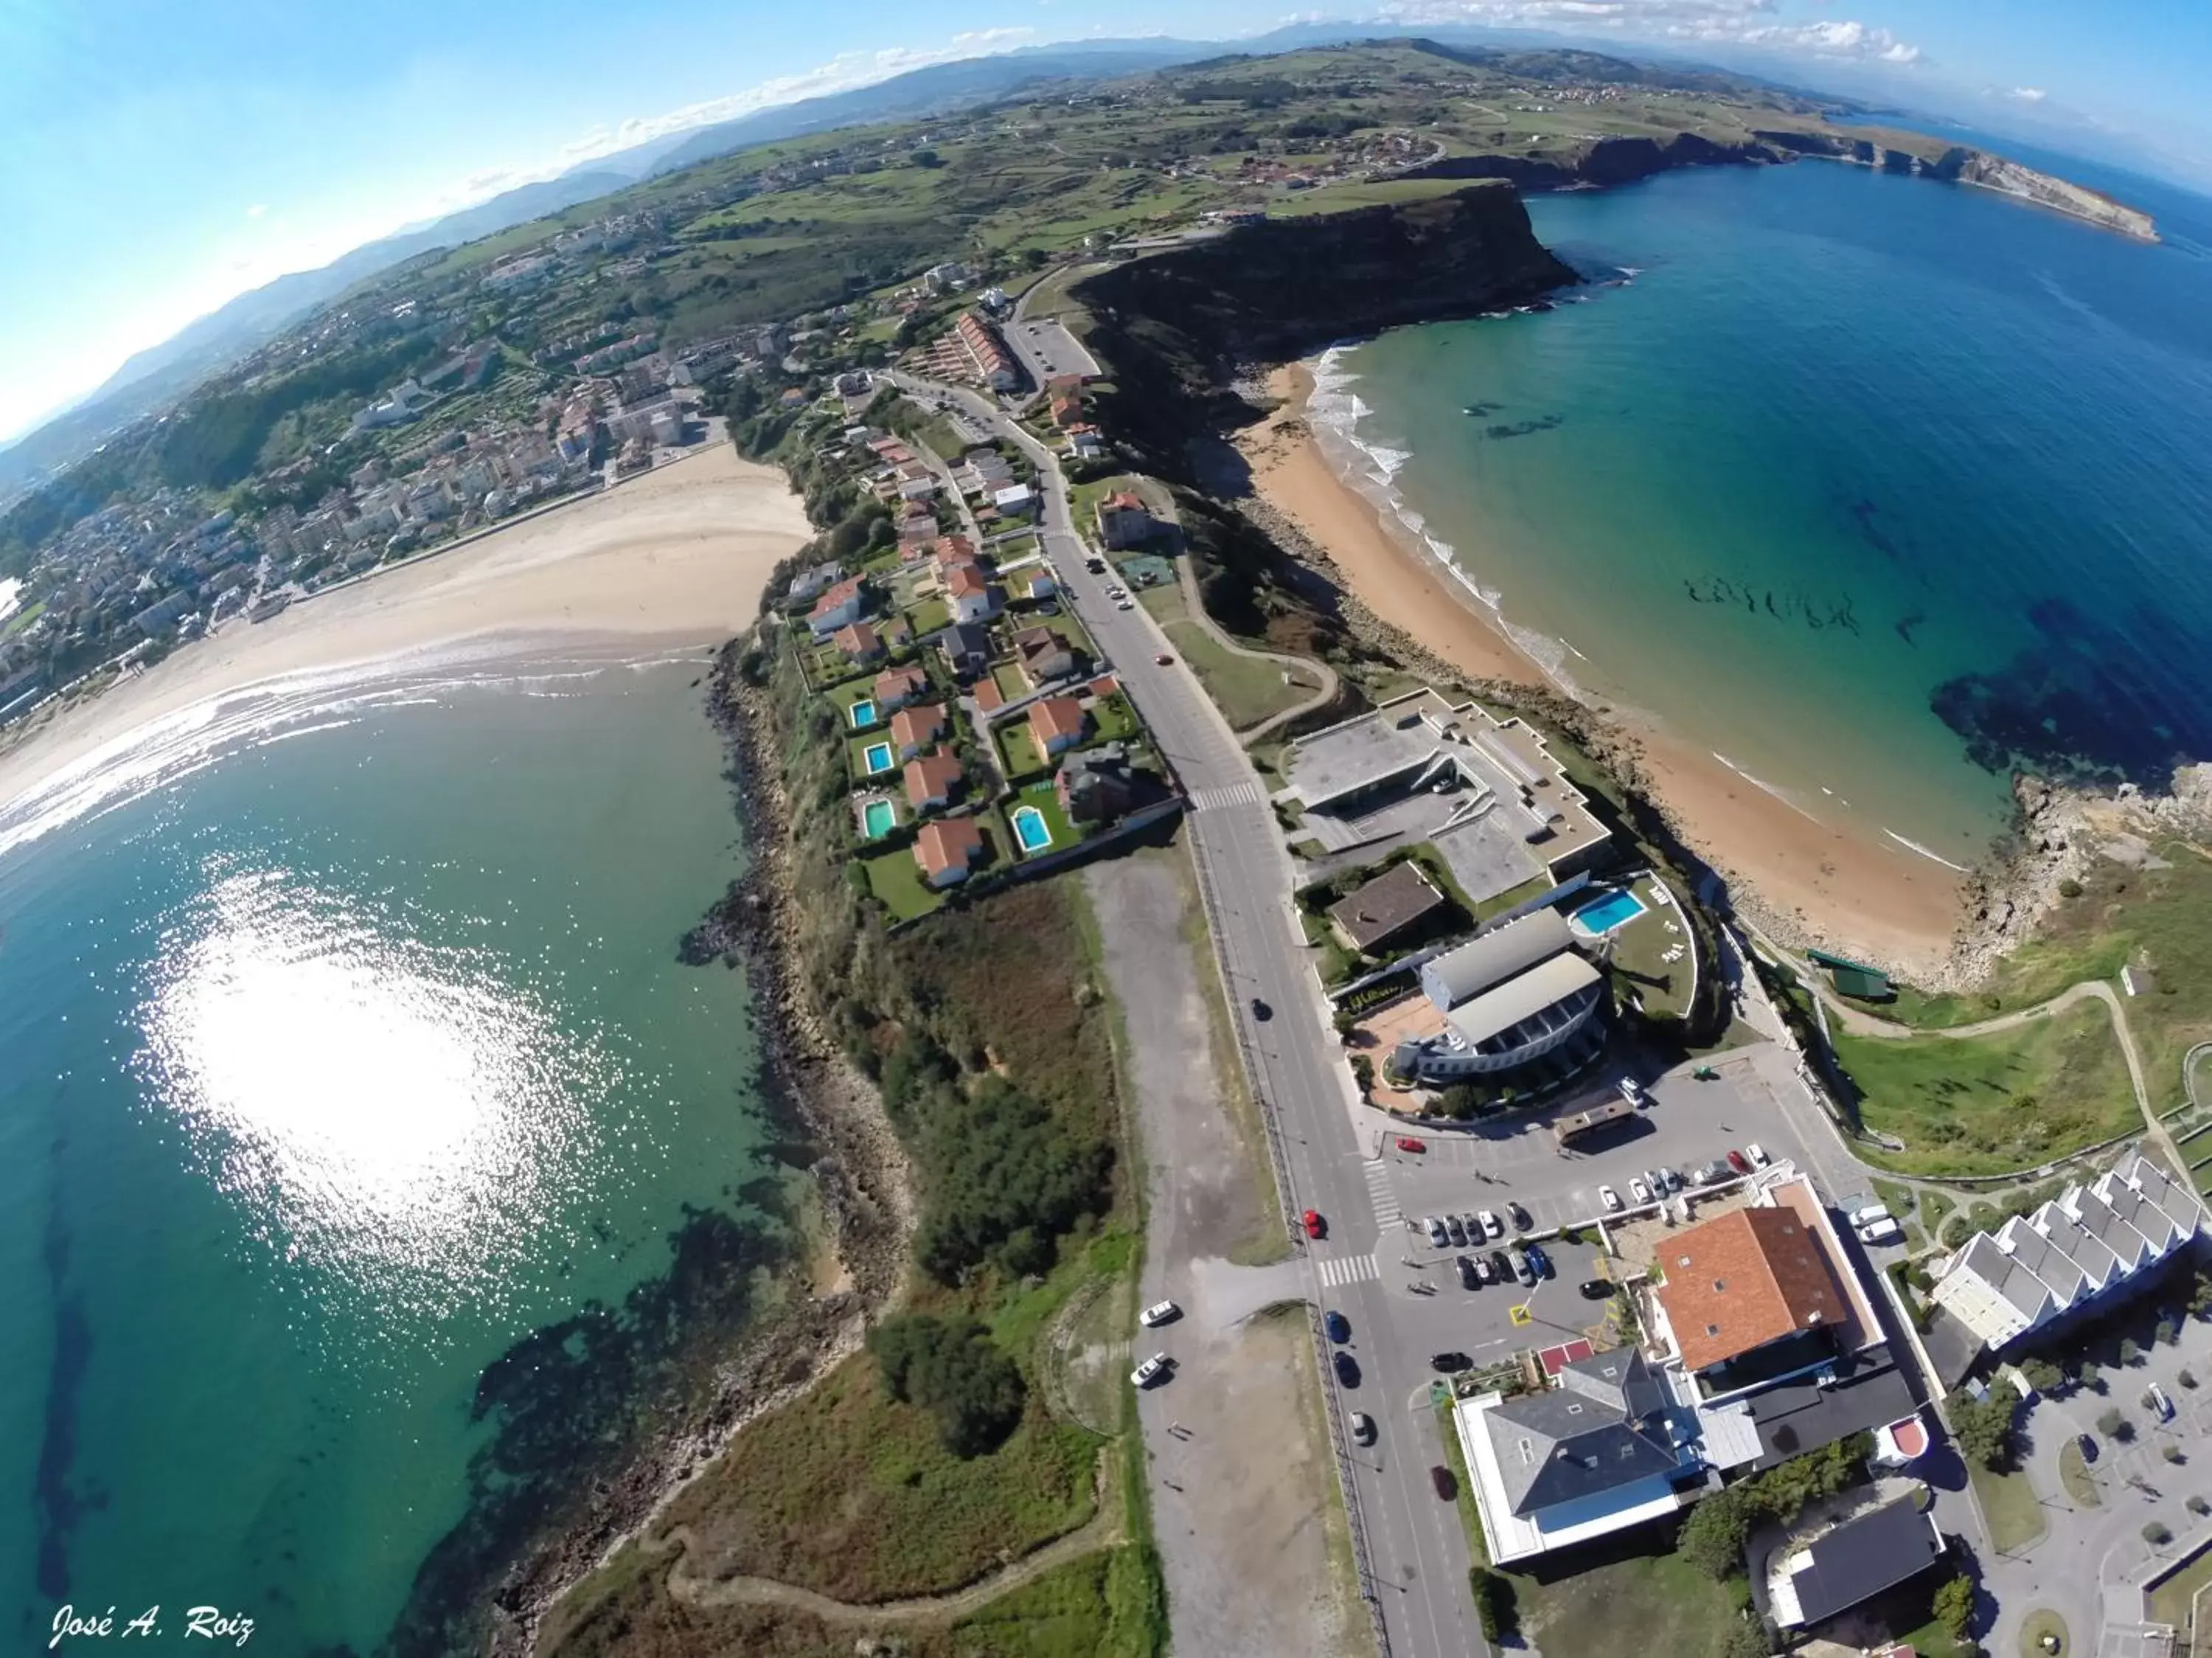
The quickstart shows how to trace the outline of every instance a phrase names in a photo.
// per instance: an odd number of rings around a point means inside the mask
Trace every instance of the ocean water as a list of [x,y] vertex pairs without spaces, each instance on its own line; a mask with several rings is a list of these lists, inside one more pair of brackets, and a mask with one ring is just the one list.
[[1971,864],[2005,822],[2014,767],[2066,779],[2160,784],[2176,761],[2212,755],[2212,201],[2086,167],[2069,169],[2156,213],[2168,241],[2148,247],[1978,191],[1811,162],[1784,168],[1682,171],[1623,190],[1531,198],[1537,235],[1593,281],[1553,310],[1401,330],[1326,357],[1315,411],[1327,448],[1460,575],[1559,680],[1598,701],[1643,710],[1815,817],[1893,837],[1945,862]]
[[630,1413],[670,1326],[697,1311],[670,1281],[674,1234],[738,1291],[776,1255],[768,1125],[751,1092],[757,1052],[741,977],[678,964],[676,943],[742,867],[720,741],[702,716],[697,660],[638,664],[574,657],[527,667],[453,667],[374,687],[301,685],[167,726],[38,806],[1,817],[0,1082],[0,1311],[9,1362],[0,1368],[0,1616],[9,1650],[45,1649],[59,1606],[128,1619],[157,1606],[163,1639],[180,1639],[191,1606],[252,1618],[256,1651],[428,1650],[544,1494],[572,1486],[593,1442]]

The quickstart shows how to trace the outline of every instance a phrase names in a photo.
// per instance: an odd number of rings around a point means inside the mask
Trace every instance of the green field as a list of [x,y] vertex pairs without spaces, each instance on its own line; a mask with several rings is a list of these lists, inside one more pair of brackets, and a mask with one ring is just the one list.
[[2016,1469],[2001,1475],[1986,1468],[1977,1459],[1968,1458],[1970,1480],[1987,1521],[1992,1546],[2000,1553],[2018,1550],[2042,1537],[2046,1528],[2046,1516],[2027,1472]]
[[1319,682],[1285,684],[1281,666],[1227,651],[1189,616],[1180,586],[1144,589],[1139,600],[1160,621],[1174,650],[1198,676],[1204,689],[1235,729],[1244,730],[1312,698]]
[[1531,1644],[1547,1654],[1571,1655],[1621,1651],[1626,1641],[1637,1650],[1656,1653],[1717,1655],[1741,1619],[1739,1608],[1745,1587],[1739,1578],[1729,1584],[1717,1583],[1672,1553],[1650,1553],[1615,1559],[1546,1582],[1511,1573],[1522,1632]]
[[2001,1173],[2032,1168],[2057,1157],[2129,1132],[2141,1125],[2123,1057],[2103,1006],[2088,1003],[2004,1033],[1962,1039],[1931,1035],[1892,1039],[1832,1033],[1836,1059],[1862,1094],[1857,1109],[1865,1125],[1903,1139],[1907,1149],[1896,1154],[1863,1141],[1855,1149],[1863,1159],[1900,1173],[1931,1177]]

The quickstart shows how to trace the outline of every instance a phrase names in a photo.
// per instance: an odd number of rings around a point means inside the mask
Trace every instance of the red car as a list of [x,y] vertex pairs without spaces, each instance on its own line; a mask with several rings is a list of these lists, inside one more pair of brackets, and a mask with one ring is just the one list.
[[1321,1215],[1314,1209],[1307,1209],[1303,1213],[1302,1219],[1304,1228],[1309,1238],[1319,1240],[1325,1234],[1325,1223]]
[[1395,1140],[1396,1149],[1402,1152],[1414,1154],[1426,1153],[1427,1148],[1425,1143],[1417,1138],[1401,1137]]
[[1726,1160],[1730,1168],[1739,1175],[1747,1175],[1752,1172],[1752,1166],[1741,1151],[1731,1149],[1727,1153]]

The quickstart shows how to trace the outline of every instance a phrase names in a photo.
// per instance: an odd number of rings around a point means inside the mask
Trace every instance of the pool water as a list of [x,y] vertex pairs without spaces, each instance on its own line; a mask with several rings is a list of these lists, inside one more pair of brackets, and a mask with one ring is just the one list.
[[1024,806],[1018,808],[1012,814],[1011,822],[1015,834],[1024,852],[1036,852],[1048,848],[1052,843],[1051,832],[1041,812],[1032,807]]
[[896,825],[896,811],[889,801],[878,798],[866,802],[863,811],[863,825],[866,835],[870,838],[879,838],[890,831]]
[[863,751],[863,759],[866,771],[872,775],[882,773],[891,770],[894,763],[894,752],[892,745],[886,741],[870,745]]
[[876,705],[872,698],[861,698],[850,705],[849,715],[851,724],[854,729],[863,728],[876,722],[877,714]]
[[1644,912],[1646,906],[1632,891],[1623,888],[1612,891],[1577,910],[1570,919],[1592,935],[1603,935],[1615,930]]

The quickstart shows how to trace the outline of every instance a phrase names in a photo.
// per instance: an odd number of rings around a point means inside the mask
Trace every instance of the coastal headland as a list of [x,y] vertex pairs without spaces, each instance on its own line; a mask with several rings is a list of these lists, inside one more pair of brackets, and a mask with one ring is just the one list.
[[751,620],[769,572],[810,533],[799,502],[780,472],[744,460],[726,444],[713,444],[681,461],[441,553],[298,602],[276,619],[257,625],[240,620],[93,699],[32,722],[0,757],[0,802],[13,807],[45,782],[127,744],[143,728],[250,688],[294,677],[320,679],[449,652],[481,655],[536,640],[605,637],[685,644],[720,643]]

